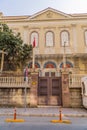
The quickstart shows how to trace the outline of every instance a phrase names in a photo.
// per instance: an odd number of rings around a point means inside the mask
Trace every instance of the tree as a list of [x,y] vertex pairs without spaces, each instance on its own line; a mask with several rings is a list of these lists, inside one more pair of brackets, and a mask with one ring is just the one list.
[[[3,50],[7,52],[9,54],[5,55],[5,65],[4,70],[16,70],[18,66],[21,67],[25,65],[27,61],[27,59],[28,61],[32,52],[32,46],[30,45],[24,44],[22,39],[21,38],[20,33],[19,33],[15,35],[14,34],[12,30],[5,24],[0,23],[0,50]],[[1,59],[1,55],[0,57]]]

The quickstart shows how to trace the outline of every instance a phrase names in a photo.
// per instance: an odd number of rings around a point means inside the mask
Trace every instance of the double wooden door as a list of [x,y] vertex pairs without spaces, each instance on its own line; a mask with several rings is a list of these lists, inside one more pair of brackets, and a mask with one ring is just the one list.
[[39,81],[38,92],[38,105],[62,105],[62,90],[61,81],[61,77],[39,77]]

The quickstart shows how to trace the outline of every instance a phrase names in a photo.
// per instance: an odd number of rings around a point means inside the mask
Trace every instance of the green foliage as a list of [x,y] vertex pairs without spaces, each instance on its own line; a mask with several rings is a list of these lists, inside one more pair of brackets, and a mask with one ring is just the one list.
[[[19,33],[15,35],[14,34],[12,30],[5,24],[0,23],[0,50],[3,50],[9,54],[5,55],[5,65],[4,69],[7,70],[15,70],[17,67],[18,66],[20,67],[21,65],[25,65],[28,59],[29,59],[32,52],[32,47],[31,45],[23,44],[23,42],[21,38],[20,33]],[[1,54],[0,57],[1,59]]]

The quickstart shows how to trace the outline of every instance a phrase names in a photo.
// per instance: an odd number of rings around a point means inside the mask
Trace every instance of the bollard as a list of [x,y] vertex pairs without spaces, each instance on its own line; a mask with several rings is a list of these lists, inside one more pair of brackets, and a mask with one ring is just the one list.
[[16,107],[14,110],[14,120],[16,120]]
[[62,111],[60,106],[59,111],[59,120],[51,120],[52,123],[62,123],[71,124],[71,121],[67,120],[62,120]]
[[59,114],[59,120],[62,121],[62,116],[61,109],[60,107]]
[[14,118],[12,119],[7,119],[4,121],[9,122],[24,122],[24,119],[16,119],[16,114],[17,116],[16,111],[16,107],[14,110],[14,116],[13,114]]

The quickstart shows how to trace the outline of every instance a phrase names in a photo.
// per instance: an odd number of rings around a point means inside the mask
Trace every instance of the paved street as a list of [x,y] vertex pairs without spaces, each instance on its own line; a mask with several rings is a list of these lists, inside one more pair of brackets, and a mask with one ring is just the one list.
[[57,107],[41,107],[37,108],[16,108],[17,114],[17,119],[23,119],[26,121],[22,123],[7,123],[4,121],[8,118],[13,119],[14,117],[14,108],[0,108],[0,130],[87,130],[87,110],[82,108],[62,108],[62,120],[69,120],[73,123],[69,124],[65,124],[61,123],[63,124],[57,123],[51,123],[51,120],[59,120],[59,108]]
[[[2,116],[0,116],[0,130],[87,130],[87,118],[84,117],[80,118],[75,117],[69,118],[71,117],[65,117],[64,120],[69,120],[73,123],[71,124],[52,123],[49,121],[53,120],[57,120],[59,118],[55,117],[24,117],[26,116],[19,117],[17,118],[21,118],[25,119],[25,122],[23,123],[6,123],[4,120],[8,117]],[[12,118],[11,116],[10,118]]]

